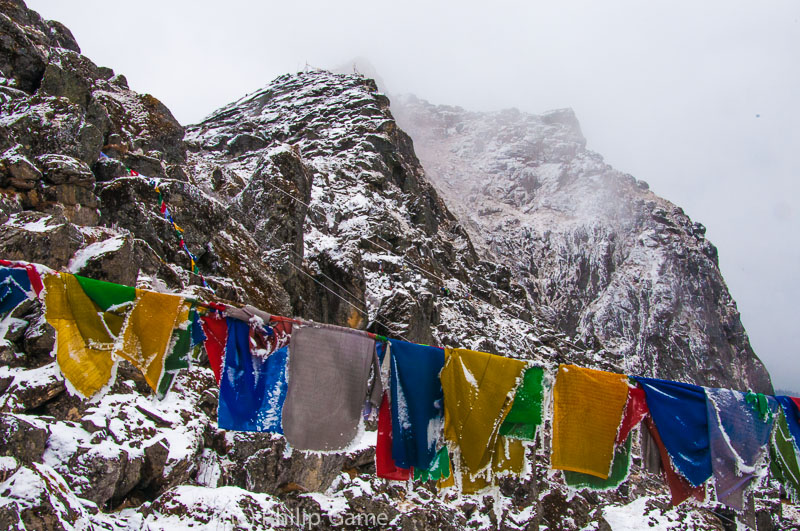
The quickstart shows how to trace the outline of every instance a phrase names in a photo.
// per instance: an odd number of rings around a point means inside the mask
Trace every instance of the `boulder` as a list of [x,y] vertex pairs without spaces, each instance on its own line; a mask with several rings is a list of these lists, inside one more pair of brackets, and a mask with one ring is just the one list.
[[323,492],[330,486],[336,477],[340,475],[347,458],[344,454],[315,454],[296,451],[288,453],[285,438],[266,433],[236,433],[231,437],[227,437],[219,450],[230,462],[241,463],[239,466],[223,470],[223,484],[239,486],[251,491],[277,494],[291,490],[298,490],[302,492]]
[[97,122],[97,116],[87,114],[87,109],[65,98],[37,94],[29,99],[25,112],[15,113],[4,119],[0,132],[25,147],[23,154],[30,157],[52,153],[71,156],[86,163],[92,163],[98,158],[105,133],[101,119]]
[[98,241],[80,250],[76,253],[72,262],[72,271],[83,276],[130,286],[135,285],[141,265],[136,259],[134,239],[128,235],[120,235]]
[[105,157],[101,157],[91,166],[97,182],[106,182],[127,175],[128,173],[125,166],[121,161],[111,158]]
[[115,498],[120,498],[129,492],[139,481],[143,459],[140,457],[130,460],[128,452],[116,445],[110,444],[103,444],[80,448],[69,460],[65,479],[77,495],[101,505]]
[[17,371],[14,375],[14,380],[0,398],[0,412],[21,413],[29,412],[52,400],[65,391],[64,379],[57,366],[56,361],[47,365],[33,369]]
[[37,208],[45,212],[52,213],[62,216],[75,225],[86,226],[94,226],[99,222],[98,199],[92,190],[82,185],[70,184],[45,186],[41,192],[42,203],[38,204]]
[[163,484],[163,474],[169,453],[169,449],[164,441],[159,440],[147,445],[144,449],[144,458],[141,470],[140,479],[137,488],[155,490]]
[[232,487],[212,488],[184,485],[169,490],[159,497],[143,511],[142,528],[152,529],[161,527],[166,522],[179,520],[181,526],[190,529],[310,529],[299,522],[294,522],[295,515],[288,510],[281,500],[267,494],[251,493]]
[[69,50],[56,48],[51,51],[48,63],[44,71],[39,90],[43,93],[53,96],[66,98],[72,102],[84,107],[89,103],[94,80],[101,78],[98,69],[91,60],[80,54]]
[[13,457],[23,463],[28,464],[41,461],[48,437],[48,430],[22,415],[3,413],[0,416],[0,455]]
[[32,41],[23,29],[4,13],[0,11],[0,70],[14,83],[15,87],[28,93],[36,92],[42,78],[47,62],[46,54]]
[[49,30],[49,35],[51,39],[52,46],[66,49],[75,52],[80,53],[81,51],[79,46],[71,31],[59,21],[49,20],[44,22]]
[[12,476],[0,485],[0,526],[6,529],[20,529],[19,524],[24,525],[23,529],[47,531],[64,531],[76,529],[84,529],[90,527],[91,511],[70,490],[63,478],[51,468],[42,464],[36,463],[28,467],[22,467]]
[[36,158],[37,165],[41,168],[45,183],[56,185],[71,184],[87,188],[93,188],[95,181],[95,177],[88,165],[84,162],[69,156],[56,154],[45,154]]
[[[55,342],[55,330],[44,319],[38,318],[31,322],[25,331],[23,342],[23,349],[28,357],[38,359],[49,357],[53,350]],[[41,315],[41,308],[38,313]]]
[[0,255],[9,260],[23,260],[42,264],[57,270],[65,268],[76,251],[83,245],[84,237],[75,226],[71,224],[62,216],[55,214],[51,215],[33,211],[25,211],[12,214],[6,222],[0,226]]
[[34,189],[38,185],[42,178],[42,174],[33,163],[28,160],[25,156],[21,154],[20,145],[15,148],[5,152],[0,159],[0,186],[10,186],[20,190],[29,190]]

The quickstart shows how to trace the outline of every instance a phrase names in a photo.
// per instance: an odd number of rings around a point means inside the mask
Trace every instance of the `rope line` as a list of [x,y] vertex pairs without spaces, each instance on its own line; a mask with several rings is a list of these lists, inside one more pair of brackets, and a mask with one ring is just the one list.
[[[366,304],[361,302],[361,299],[346,288],[337,282],[332,278],[326,274],[320,269],[320,274],[333,283],[349,295],[358,302],[363,304],[366,310]],[[295,251],[289,247],[285,248],[302,262],[305,258]],[[269,239],[280,248],[284,248],[284,244],[282,244],[275,239],[274,239],[273,235],[269,235]]]
[[[303,274],[341,300],[349,305],[369,320],[371,319],[368,314],[346,299],[322,283],[307,272],[290,261],[288,263],[299,272]],[[410,342],[405,336],[394,330],[386,324],[376,319],[372,321],[382,326],[388,330],[394,335],[398,336],[405,341]]]
[[[370,242],[380,249],[394,256],[407,263],[416,270],[420,271],[445,284],[447,280],[440,276],[427,270],[410,259],[400,255],[389,249],[375,242]],[[305,206],[312,211],[315,207],[310,204],[303,201],[292,194],[282,189],[268,180],[264,180],[265,183],[291,198],[295,201]],[[470,293],[475,299],[483,303],[496,309],[514,319],[525,321],[501,307],[496,306],[476,295]],[[528,309],[515,303],[506,299],[505,303],[522,311],[529,311]],[[380,239],[390,245],[392,244],[376,234],[372,235]]]

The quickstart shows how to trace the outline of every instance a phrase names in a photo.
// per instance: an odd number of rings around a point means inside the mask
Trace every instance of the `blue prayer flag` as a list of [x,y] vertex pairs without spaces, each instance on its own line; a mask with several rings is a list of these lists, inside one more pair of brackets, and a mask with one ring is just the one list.
[[790,432],[794,439],[795,445],[800,451],[800,410],[798,410],[797,404],[793,401],[791,397],[785,396],[775,396],[775,398],[779,403],[783,409]]
[[273,432],[282,434],[281,413],[287,390],[286,368],[289,347],[285,346],[272,353],[267,357],[253,356],[250,350],[249,324],[236,319],[227,318],[228,332],[224,365],[220,381],[220,390],[218,410],[218,428],[240,431]]
[[391,381],[390,386],[392,422],[392,457],[397,467],[406,468],[429,469],[436,456],[436,443],[443,426],[444,413],[443,402],[444,397],[439,375],[444,365],[444,351],[439,348],[426,346],[390,339],[391,371]]
[[671,458],[676,469],[694,486],[700,486],[712,476],[712,468],[707,415],[706,396],[703,388],[695,385],[651,378],[634,377],[644,390],[648,407],[665,447]]
[[27,271],[25,269],[4,267],[0,267],[0,314],[4,314],[12,310],[23,301],[31,297],[31,286]]

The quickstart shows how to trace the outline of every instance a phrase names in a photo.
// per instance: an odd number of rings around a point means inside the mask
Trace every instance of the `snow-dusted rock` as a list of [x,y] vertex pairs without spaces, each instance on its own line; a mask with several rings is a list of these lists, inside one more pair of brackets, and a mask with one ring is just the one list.
[[393,108],[401,125],[412,135],[426,173],[437,186],[484,255],[508,266],[539,313],[556,327],[603,352],[621,357],[626,372],[706,384],[772,392],[768,373],[754,353],[718,267],[716,248],[704,238],[704,229],[689,219],[681,209],[654,194],[639,182],[607,165],[599,154],[584,149],[586,143],[574,114],[569,108],[534,116],[514,109],[490,113],[470,112],[457,107],[437,106],[411,96],[398,98]]

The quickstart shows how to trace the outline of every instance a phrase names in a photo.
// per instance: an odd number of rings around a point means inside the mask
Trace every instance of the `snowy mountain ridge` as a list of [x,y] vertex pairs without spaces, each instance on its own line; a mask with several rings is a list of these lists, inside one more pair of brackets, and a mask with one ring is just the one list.
[[754,354],[736,308],[718,268],[716,248],[704,237],[705,227],[690,220],[681,209],[649,191],[647,185],[606,165],[599,154],[586,150],[578,121],[570,109],[555,111],[536,116],[513,110],[482,114],[448,106],[437,106],[411,96],[397,99],[394,111],[401,126],[411,134],[426,172],[484,254],[509,267],[541,315],[554,326],[595,348],[622,356],[626,372],[687,381],[713,386],[731,386],[735,380],[741,388],[772,392],[768,373]]

